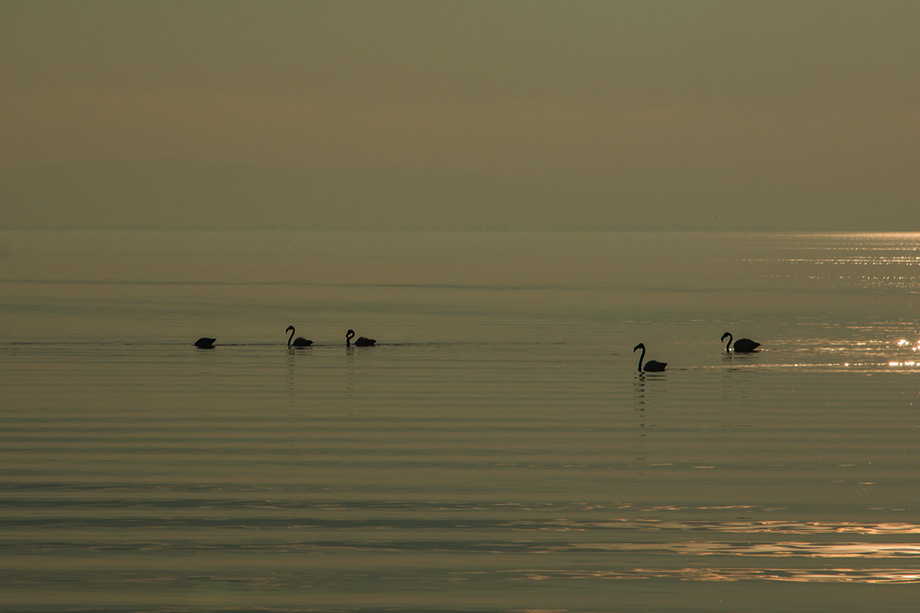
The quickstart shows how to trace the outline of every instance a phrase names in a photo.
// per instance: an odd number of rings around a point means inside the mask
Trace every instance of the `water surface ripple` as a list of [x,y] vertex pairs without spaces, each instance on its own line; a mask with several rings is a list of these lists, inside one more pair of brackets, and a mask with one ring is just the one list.
[[[920,284],[915,235],[374,234],[214,233],[204,242],[194,233],[5,233],[0,373],[0,611],[279,611],[805,611],[915,610],[920,571],[920,472],[920,336],[913,305]],[[727,356],[718,339],[725,330],[763,342],[762,352]],[[632,347],[641,341],[670,368],[661,374],[638,374]],[[379,340],[375,348],[345,348],[344,331],[349,328]],[[283,329],[292,324],[315,345],[289,351]],[[215,350],[199,351],[190,344],[205,334],[218,338]],[[648,259],[634,259],[636,245],[652,246]]]

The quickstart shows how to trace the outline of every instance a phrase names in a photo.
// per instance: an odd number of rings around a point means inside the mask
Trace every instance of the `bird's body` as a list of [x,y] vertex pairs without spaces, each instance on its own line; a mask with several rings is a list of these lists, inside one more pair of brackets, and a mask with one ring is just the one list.
[[727,352],[732,351],[739,353],[748,353],[756,351],[761,344],[760,343],[747,338],[739,339],[733,343],[732,342],[733,338],[731,333],[725,332],[720,339],[724,341],[727,337],[728,339],[725,348]]
[[638,372],[661,372],[665,370],[667,363],[659,362],[654,360],[650,360],[643,365],[643,361],[646,354],[646,349],[643,343],[640,343],[634,347],[634,352],[640,349],[642,350],[639,358],[638,367]]
[[216,339],[212,338],[202,337],[195,341],[194,346],[200,349],[213,349]]
[[349,328],[346,333],[346,346],[350,346],[353,344],[359,347],[365,347],[374,346],[377,340],[364,337],[358,337],[352,344],[351,339],[355,336],[355,332]]
[[289,326],[285,331],[290,331],[290,334],[287,345],[289,347],[307,347],[312,345],[312,341],[301,337],[294,338],[295,330],[294,326]]

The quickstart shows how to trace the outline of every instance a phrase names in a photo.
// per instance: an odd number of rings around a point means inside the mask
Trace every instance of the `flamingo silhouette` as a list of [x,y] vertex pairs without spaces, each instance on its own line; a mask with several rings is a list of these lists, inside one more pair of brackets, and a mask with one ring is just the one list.
[[285,332],[290,331],[290,335],[287,344],[288,347],[307,347],[312,345],[312,340],[309,340],[302,337],[298,337],[294,339],[295,330],[294,326],[288,326]]
[[[377,340],[368,338],[362,336],[357,338],[354,342],[354,345],[360,347],[366,347],[375,345],[376,341]],[[355,332],[350,328],[346,333],[346,346],[351,346],[351,339],[355,336]]]
[[747,353],[754,352],[761,344],[750,339],[746,338],[742,338],[732,343],[733,338],[731,332],[725,332],[720,339],[724,341],[728,336],[728,340],[725,347],[726,351],[734,351],[738,353]]
[[650,360],[643,365],[643,361],[646,354],[646,349],[643,343],[640,343],[634,347],[634,351],[641,349],[642,351],[639,358],[638,367],[638,372],[661,372],[665,370],[667,363],[659,362],[654,360]]

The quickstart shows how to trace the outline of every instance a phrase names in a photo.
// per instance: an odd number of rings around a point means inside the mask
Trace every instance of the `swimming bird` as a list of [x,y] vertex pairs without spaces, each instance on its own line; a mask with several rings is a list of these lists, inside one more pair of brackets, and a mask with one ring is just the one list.
[[212,338],[202,337],[195,341],[194,346],[200,349],[213,349],[216,339]]
[[290,335],[287,344],[288,347],[307,347],[312,345],[312,340],[309,340],[302,337],[298,337],[294,339],[295,330],[294,326],[288,326],[285,332],[290,331]]
[[643,361],[646,354],[646,349],[643,343],[640,343],[634,347],[634,352],[640,348],[642,351],[639,358],[638,367],[638,372],[660,372],[665,370],[667,363],[659,362],[654,360],[650,360],[643,365]]
[[[376,340],[368,338],[362,336],[357,338],[354,342],[355,346],[363,347],[372,346],[376,343]],[[346,346],[351,346],[351,339],[355,336],[355,332],[349,328],[346,333]]]
[[726,351],[734,350],[735,352],[744,353],[754,352],[761,344],[750,339],[746,338],[739,339],[732,344],[732,334],[728,332],[725,332],[720,339],[724,341],[728,336],[728,340],[726,344]]

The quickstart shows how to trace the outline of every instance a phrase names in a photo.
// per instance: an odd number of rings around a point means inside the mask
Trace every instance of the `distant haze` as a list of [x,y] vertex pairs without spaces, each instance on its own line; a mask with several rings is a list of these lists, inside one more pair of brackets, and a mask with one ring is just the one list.
[[13,2],[0,4],[0,228],[518,229],[919,230],[920,179],[920,2],[579,2],[529,1],[295,2]]

